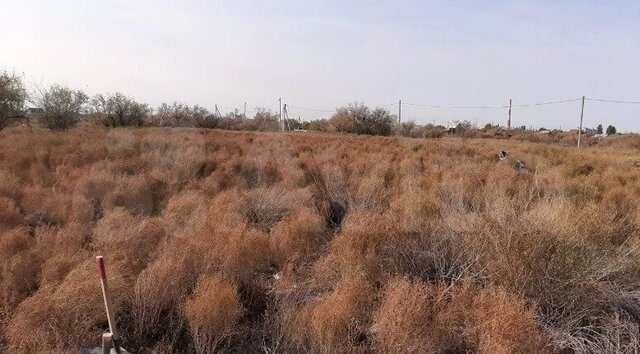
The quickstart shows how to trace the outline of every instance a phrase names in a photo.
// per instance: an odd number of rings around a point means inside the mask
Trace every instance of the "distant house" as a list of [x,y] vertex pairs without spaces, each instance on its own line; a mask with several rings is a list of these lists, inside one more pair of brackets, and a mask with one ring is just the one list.
[[446,129],[448,134],[452,135],[456,133],[457,127],[454,123],[451,122],[447,124]]
[[[582,134],[589,136],[593,136],[597,135],[597,131],[596,129],[588,128],[583,128],[582,130]],[[570,129],[572,130],[568,130],[568,132],[574,134],[578,134],[579,130],[580,129]]]
[[551,134],[551,131],[546,129],[542,129],[537,132],[536,133],[536,134],[545,135]]

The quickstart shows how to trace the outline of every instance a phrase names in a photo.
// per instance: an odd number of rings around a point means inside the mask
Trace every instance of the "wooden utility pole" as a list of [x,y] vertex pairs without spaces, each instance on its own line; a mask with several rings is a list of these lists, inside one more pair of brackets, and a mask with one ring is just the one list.
[[278,99],[279,103],[279,115],[280,125],[281,131],[284,131],[284,126],[282,114],[282,102],[281,98]]
[[288,117],[287,104],[284,104],[283,107],[283,112],[284,118],[283,125],[283,131],[285,127],[285,125],[284,123],[286,123],[287,130],[291,130],[290,129],[288,122]]
[[246,101],[244,104],[243,118],[245,119],[247,118],[246,114],[247,106]]
[[512,99],[509,100],[508,118],[507,125],[507,129],[508,131],[511,130],[511,125],[512,107]]
[[585,96],[583,96],[581,102],[581,107],[580,122],[578,135],[577,148],[580,148],[581,142],[581,138],[583,126],[584,109],[585,103]]
[[402,102],[403,101],[399,100],[398,115],[398,124],[402,123],[401,122],[402,108]]

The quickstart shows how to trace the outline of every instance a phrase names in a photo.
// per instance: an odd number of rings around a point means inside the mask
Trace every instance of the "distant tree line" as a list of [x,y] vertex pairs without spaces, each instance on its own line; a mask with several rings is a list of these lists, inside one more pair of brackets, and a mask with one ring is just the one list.
[[[265,108],[256,108],[254,116],[249,119],[236,110],[225,115],[215,114],[204,107],[197,105],[190,106],[182,103],[163,103],[155,109],[122,93],[100,94],[90,97],[82,91],[56,85],[30,93],[26,90],[21,76],[14,73],[2,72],[0,76],[0,130],[16,121],[23,120],[37,120],[41,126],[56,131],[71,129],[84,119],[109,128],[150,126],[167,127],[193,127],[232,130],[263,131],[276,131],[280,129],[278,115]],[[412,121],[397,123],[397,117],[384,108],[371,108],[362,103],[354,102],[338,108],[331,118],[306,121],[288,119],[283,123],[287,130],[304,130],[385,136],[396,135],[411,137],[437,138],[447,134],[463,137],[486,137],[507,136],[511,133],[498,125],[488,124],[481,128],[475,127],[468,121],[457,122],[454,126],[447,127],[431,124],[419,125]],[[610,125],[606,129],[606,135],[616,134],[616,128]],[[524,132],[528,130],[524,127],[512,129],[512,132]],[[595,131],[599,134],[604,133],[601,123]],[[35,114],[27,114],[28,104],[32,107]]]

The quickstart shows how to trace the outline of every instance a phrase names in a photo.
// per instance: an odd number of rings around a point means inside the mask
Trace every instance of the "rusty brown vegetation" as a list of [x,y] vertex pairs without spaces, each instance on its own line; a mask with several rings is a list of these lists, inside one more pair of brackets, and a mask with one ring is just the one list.
[[[616,137],[581,150],[519,139],[443,139],[236,132],[182,128],[107,129],[83,127],[64,132],[5,129],[0,134],[0,348],[4,352],[77,352],[80,348],[96,346],[107,325],[92,257],[101,253],[107,260],[116,316],[125,347],[134,352],[181,353],[243,352],[386,353],[455,353],[632,352],[640,350],[640,143],[637,137]],[[502,149],[527,166],[521,169],[497,157]]]

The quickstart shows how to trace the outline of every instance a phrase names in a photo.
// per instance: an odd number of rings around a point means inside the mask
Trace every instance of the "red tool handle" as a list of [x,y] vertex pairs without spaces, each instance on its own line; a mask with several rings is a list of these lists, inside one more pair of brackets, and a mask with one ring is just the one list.
[[101,280],[106,280],[106,275],[104,263],[104,260],[102,256],[97,256],[96,258],[98,262],[98,274]]

